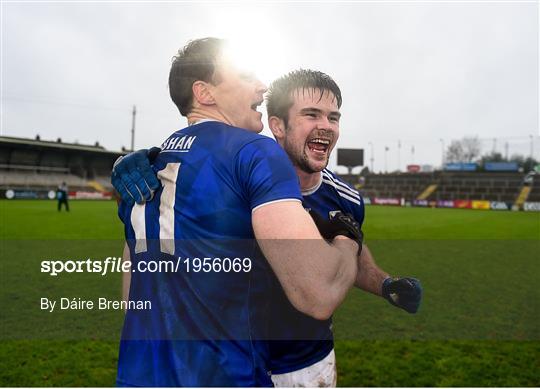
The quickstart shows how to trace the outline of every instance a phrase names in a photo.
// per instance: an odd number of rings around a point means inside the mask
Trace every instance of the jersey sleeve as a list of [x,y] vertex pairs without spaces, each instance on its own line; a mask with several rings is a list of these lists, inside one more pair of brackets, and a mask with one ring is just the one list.
[[133,206],[127,205],[124,201],[120,201],[118,205],[118,217],[122,222],[124,226],[124,235],[126,240],[130,240],[135,239],[135,236],[133,228],[131,224],[131,213]]
[[343,181],[340,181],[345,185],[358,196],[359,204],[347,201],[347,207],[344,209],[348,212],[351,213],[354,218],[360,225],[362,227],[364,221],[365,215],[365,209],[363,197],[359,193],[359,192],[348,184]]
[[271,202],[282,200],[292,199],[302,201],[298,179],[293,167],[288,157],[284,151],[275,141],[270,138],[260,138],[243,146],[237,154],[235,162],[236,164],[235,168],[237,179],[245,194],[252,210],[261,205]]

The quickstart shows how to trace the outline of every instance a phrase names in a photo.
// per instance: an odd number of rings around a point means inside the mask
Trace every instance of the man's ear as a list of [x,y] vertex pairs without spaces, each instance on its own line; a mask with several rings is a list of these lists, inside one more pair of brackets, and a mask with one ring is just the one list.
[[275,116],[272,116],[268,118],[268,123],[271,130],[274,136],[278,141],[285,138],[285,124],[283,120]]
[[203,81],[195,81],[192,86],[193,97],[194,101],[201,105],[215,105],[215,100],[211,92],[211,85]]

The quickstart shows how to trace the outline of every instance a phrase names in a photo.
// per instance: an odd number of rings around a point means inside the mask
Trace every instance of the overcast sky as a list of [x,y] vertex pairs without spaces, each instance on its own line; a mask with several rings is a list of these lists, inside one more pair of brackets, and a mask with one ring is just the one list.
[[535,157],[540,158],[538,79],[539,11],[537,2],[365,2],[319,3],[281,2],[247,3],[67,2],[1,3],[2,93],[1,135],[49,139],[92,144],[97,141],[114,151],[130,144],[131,108],[137,105],[136,148],[158,145],[173,131],[186,125],[168,96],[167,81],[171,58],[188,40],[208,36],[224,37],[242,43],[246,49],[244,61],[253,62],[261,79],[266,83],[286,72],[300,67],[321,70],[332,76],[340,85],[343,96],[340,148],[366,148],[366,166],[371,158],[370,141],[374,149],[375,170],[385,170],[385,147],[389,147],[386,166],[390,171],[412,162],[440,165],[442,145],[465,136],[479,136],[486,151],[495,149],[504,153],[505,142],[509,143],[509,153],[530,154],[530,135],[534,135]]

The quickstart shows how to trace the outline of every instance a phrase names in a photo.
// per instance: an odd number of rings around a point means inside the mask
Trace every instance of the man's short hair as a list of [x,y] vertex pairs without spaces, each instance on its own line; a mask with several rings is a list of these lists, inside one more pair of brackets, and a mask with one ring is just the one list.
[[332,78],[323,72],[306,69],[300,69],[291,72],[279,78],[270,84],[266,100],[268,117],[275,116],[283,120],[288,126],[288,113],[293,104],[293,98],[292,94],[297,90],[313,89],[321,93],[320,98],[322,99],[324,92],[329,92],[333,94],[339,108],[341,107],[342,99],[340,88]]
[[213,83],[217,57],[220,55],[225,44],[225,40],[209,37],[191,41],[184,47],[178,51],[177,55],[173,57],[172,65],[169,76],[169,90],[171,98],[180,111],[181,115],[185,116],[193,109],[193,96],[192,87],[194,82],[201,81]]

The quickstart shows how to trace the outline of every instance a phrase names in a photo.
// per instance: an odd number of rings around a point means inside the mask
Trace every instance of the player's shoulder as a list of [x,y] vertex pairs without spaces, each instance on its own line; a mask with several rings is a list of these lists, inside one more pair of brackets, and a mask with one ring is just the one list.
[[173,132],[161,145],[162,152],[159,155],[168,159],[180,158],[194,149],[196,154],[201,153],[211,153],[225,157],[235,155],[245,146],[249,144],[254,144],[258,147],[265,149],[278,147],[276,142],[271,138],[240,128],[232,126],[222,122],[208,120]]
[[254,143],[257,145],[270,145],[270,147],[279,147],[275,140],[267,136],[251,131],[245,129],[232,126],[222,123],[223,126],[222,129],[230,140],[232,142],[240,147],[249,144]]
[[225,138],[224,143],[229,150],[233,153],[241,160],[252,158],[277,158],[287,163],[289,160],[281,146],[272,138],[255,132],[240,128],[223,124],[222,131],[225,131]]
[[359,192],[346,182],[328,169],[324,169],[322,172],[322,184],[326,189],[334,192],[341,198],[347,202],[357,205],[363,204],[363,199]]

